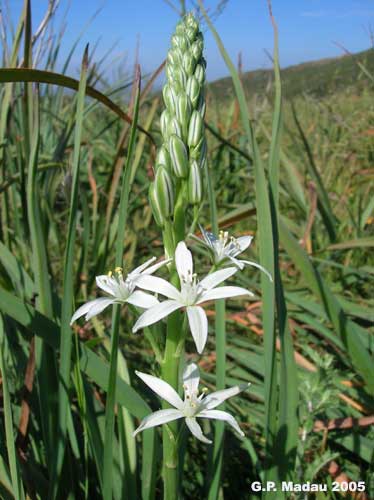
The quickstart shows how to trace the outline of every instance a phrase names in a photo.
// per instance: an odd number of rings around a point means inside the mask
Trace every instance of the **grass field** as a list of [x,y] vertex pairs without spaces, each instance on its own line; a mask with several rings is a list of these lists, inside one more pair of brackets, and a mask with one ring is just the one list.
[[[53,23],[55,1],[40,30],[31,30],[32,1],[26,1],[18,26],[4,25],[0,96],[0,498],[9,499],[219,499],[374,499],[374,297],[374,60],[373,51],[279,70],[276,24],[274,28],[274,70],[239,74],[201,6],[201,22],[212,30],[231,78],[206,84],[206,112],[204,117],[204,63],[199,52],[182,64],[200,78],[192,115],[180,97],[185,91],[173,57],[168,56],[168,83],[178,86],[177,125],[165,125],[164,107],[170,102],[153,85],[164,67],[143,78],[138,67],[112,86],[104,85],[107,62],[97,60],[94,50],[84,52],[79,80],[71,79],[71,56],[62,65],[58,57],[65,39]],[[109,279],[120,280],[151,257],[173,259],[154,273],[178,287],[196,282],[181,279],[174,257],[183,240],[191,251],[199,280],[232,264],[210,263],[209,250],[201,244],[202,228],[213,233],[255,237],[249,248],[238,257],[263,265],[273,279],[249,264],[229,278],[229,284],[252,291],[254,296],[204,301],[210,333],[201,350],[184,311],[200,303],[185,302],[165,319],[132,333],[143,309],[122,299],[100,314],[71,323],[72,313],[89,300],[104,296],[94,279],[120,267]],[[161,408],[161,402],[134,371],[161,377],[182,394],[181,372],[189,363],[197,363],[207,393],[249,383],[250,387],[225,402],[224,408],[238,421],[244,436],[211,417],[198,420],[211,445],[200,442],[180,420],[133,435],[143,418]],[[281,481],[326,484],[327,492],[281,492]],[[186,144],[188,170],[182,153],[172,153],[170,129]],[[253,491],[255,482],[273,481],[279,491]],[[166,147],[173,167],[161,165],[160,146]],[[163,301],[162,289],[142,288]],[[193,36],[200,43],[200,36],[187,16]],[[191,86],[186,92],[193,102]]]

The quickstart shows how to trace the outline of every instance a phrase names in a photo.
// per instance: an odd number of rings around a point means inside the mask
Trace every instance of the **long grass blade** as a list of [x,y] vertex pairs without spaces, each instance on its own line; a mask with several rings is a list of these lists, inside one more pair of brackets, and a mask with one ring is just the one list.
[[14,430],[10,396],[8,381],[8,377],[5,360],[5,347],[6,341],[4,327],[4,323],[2,315],[0,313],[0,369],[2,377],[2,389],[4,412],[6,447],[7,451],[14,498],[22,500],[25,498],[20,475],[14,439]]
[[[79,87],[79,80],[57,73],[42,70],[17,68],[15,69],[0,69],[0,82],[28,82],[43,83],[61,86],[67,88],[78,91]],[[86,88],[86,94],[100,102],[114,112],[123,120],[132,125],[132,119],[116,104],[108,97],[92,87],[88,86]],[[153,143],[154,141],[153,136],[137,123],[138,130],[145,134]]]
[[58,425],[55,462],[50,489],[49,497],[54,499],[58,489],[58,480],[62,468],[66,444],[67,426],[69,407],[69,394],[71,371],[72,337],[70,322],[73,312],[74,280],[75,238],[78,210],[78,195],[81,149],[81,141],[82,133],[88,61],[88,47],[86,47],[82,63],[80,82],[77,98],[76,120],[72,172],[72,183],[69,215],[64,263],[63,292],[61,319],[61,333],[58,404]]
[[[118,354],[119,329],[120,317],[120,308],[117,304],[113,309],[111,336],[111,344],[110,369],[108,385],[108,395],[106,405],[105,438],[103,468],[103,496],[104,500],[111,500],[112,496],[112,490],[113,440],[115,416],[114,410],[116,387],[116,378]],[[133,118],[126,163],[124,168],[119,209],[119,219],[117,232],[116,251],[115,263],[117,267],[122,267],[123,261],[123,240],[126,228],[130,189],[131,168],[132,154],[135,143],[136,133],[136,126],[138,117],[139,105],[140,83],[140,71],[137,76],[137,91],[135,99],[134,114]]]

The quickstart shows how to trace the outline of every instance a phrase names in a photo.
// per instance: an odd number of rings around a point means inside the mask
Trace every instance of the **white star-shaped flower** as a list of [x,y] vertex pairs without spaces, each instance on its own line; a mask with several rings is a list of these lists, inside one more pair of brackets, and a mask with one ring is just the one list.
[[213,261],[217,266],[225,262],[233,264],[242,270],[246,265],[255,267],[264,272],[272,282],[272,277],[268,271],[261,265],[255,262],[247,260],[237,259],[237,256],[248,249],[253,239],[251,235],[242,236],[238,238],[230,237],[228,231],[220,231],[218,238],[212,233],[206,231],[200,226],[201,231],[204,239],[193,237],[198,241],[204,245],[211,253],[213,257]]
[[175,252],[175,262],[180,281],[181,289],[179,290],[169,282],[161,278],[152,276],[141,276],[136,283],[139,288],[164,295],[168,299],[150,308],[139,317],[133,328],[133,332],[157,322],[177,310],[182,308],[186,309],[190,329],[195,342],[198,353],[202,352],[207,341],[208,329],[208,321],[205,311],[199,304],[206,301],[245,295],[252,296],[254,295],[244,288],[233,286],[216,287],[238,271],[238,267],[231,267],[219,270],[208,275],[199,282],[193,271],[193,264],[191,252],[187,248],[184,242],[179,242]]
[[196,418],[204,418],[220,420],[227,422],[232,428],[242,436],[244,435],[236,421],[231,414],[221,410],[214,409],[227,399],[238,394],[243,390],[247,388],[250,384],[245,384],[218,391],[207,395],[204,390],[199,396],[198,388],[200,377],[198,367],[193,363],[186,366],[183,375],[184,401],[182,400],[176,391],[166,382],[156,377],[136,371],[136,374],[161,398],[162,398],[175,408],[161,410],[154,412],[143,419],[139,426],[134,432],[134,436],[141,431],[179,419],[184,418],[187,426],[191,432],[196,438],[205,443],[212,443],[203,434]]
[[102,312],[107,306],[117,303],[128,303],[138,307],[147,309],[160,303],[155,297],[140,290],[135,290],[138,281],[141,277],[150,275],[162,266],[171,261],[169,260],[163,260],[151,266],[150,266],[157,258],[153,257],[130,272],[124,280],[122,268],[117,268],[114,272],[107,275],[101,275],[96,277],[96,282],[98,287],[109,295],[109,297],[101,297],[90,301],[79,307],[72,317],[70,325],[83,315],[87,321]]

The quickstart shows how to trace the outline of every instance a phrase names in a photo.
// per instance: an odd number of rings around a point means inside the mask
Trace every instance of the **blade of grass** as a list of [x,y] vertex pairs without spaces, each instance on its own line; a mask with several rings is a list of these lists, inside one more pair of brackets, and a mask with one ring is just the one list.
[[288,324],[288,316],[279,264],[279,236],[278,232],[280,145],[282,122],[282,93],[279,61],[278,38],[278,31],[272,11],[271,1],[268,0],[269,15],[273,26],[274,36],[274,57],[273,61],[274,69],[275,95],[272,130],[269,159],[270,198],[273,226],[274,269],[275,293],[277,308],[277,321],[281,347],[279,397],[279,415],[276,445],[274,449],[275,461],[278,466],[278,475],[281,480],[292,477],[296,455],[298,436],[298,421],[297,417],[298,395],[297,372],[294,356],[291,333]]
[[3,318],[0,313],[0,369],[2,377],[2,389],[6,442],[6,449],[7,451],[14,498],[24,500],[24,493],[17,460],[14,438],[14,430],[11,405],[9,388],[8,383],[8,378],[5,361],[5,341],[6,343]]
[[282,219],[280,219],[280,240],[283,246],[301,273],[304,280],[307,285],[319,299],[324,307],[328,316],[345,347],[357,372],[361,374],[367,385],[367,389],[370,394],[374,394],[374,367],[372,358],[360,339],[358,331],[358,327],[353,321],[348,318],[327,284],[317,269],[313,264],[305,251],[298,243]]
[[[275,281],[279,281],[279,273],[275,274],[276,254],[275,246],[277,234],[276,222],[273,218],[271,203],[269,196],[265,173],[252,124],[249,117],[248,108],[240,79],[231,60],[228,55],[218,34],[209,19],[200,0],[198,2],[212,32],[222,56],[230,72],[238,100],[243,125],[250,149],[249,153],[253,159],[255,179],[259,244],[260,263],[274,276]],[[266,470],[265,479],[279,479],[278,475],[282,464],[271,462],[277,443],[277,374],[275,342],[276,338],[275,329],[275,298],[277,286],[279,290],[279,283],[270,283],[264,275],[261,275],[261,287],[263,300],[262,305],[263,316],[265,364],[265,403],[266,423],[265,427],[266,445]],[[276,145],[278,132],[276,127],[275,133]],[[279,154],[274,150],[273,156]],[[284,436],[280,436],[284,442]],[[283,435],[285,430],[281,429]]]
[[[59,348],[61,334],[59,326],[52,320],[38,311],[30,304],[22,300],[0,287],[0,310],[18,323],[25,327],[55,350]],[[81,355],[79,363],[83,372],[104,391],[107,392],[108,384],[109,366],[96,354],[92,350],[81,343],[80,348]],[[140,419],[151,413],[151,409],[133,388],[119,377],[117,377],[116,388],[116,402],[121,405],[127,408],[133,416]],[[153,450],[149,445],[148,450]]]
[[[112,496],[112,475],[113,453],[113,441],[115,414],[114,411],[116,387],[116,380],[118,353],[119,330],[120,316],[120,307],[116,304],[113,308],[112,320],[111,339],[112,344],[110,360],[110,370],[108,384],[108,395],[106,405],[105,432],[104,454],[103,467],[103,496],[104,500],[111,500]],[[117,233],[115,265],[119,267],[123,266],[123,244],[127,221],[129,201],[130,187],[132,153],[134,148],[136,135],[136,126],[138,118],[139,106],[140,84],[140,71],[139,68],[136,76],[137,86],[132,124],[126,162],[124,169],[123,175],[119,209],[119,219]]]
[[292,111],[295,123],[297,128],[303,145],[308,159],[307,165],[309,174],[315,183],[317,188],[318,198],[318,207],[325,225],[327,231],[332,242],[336,240],[336,222],[335,217],[332,211],[328,196],[321,177],[316,166],[311,148],[298,118],[294,104],[292,104]]
[[[39,186],[37,180],[37,171],[40,135],[39,98],[37,89],[35,95],[33,125],[33,135],[28,165],[27,194],[28,223],[30,232],[32,256],[32,265],[34,273],[35,291],[37,295],[36,303],[39,310],[48,317],[53,318],[53,311],[51,287],[48,265],[48,258],[40,205],[40,199]],[[36,339],[36,358],[38,389],[43,432],[48,459],[47,466],[51,467],[54,447],[54,439],[53,432],[55,428],[55,406],[54,395],[57,389],[56,364],[54,354],[48,346],[43,343],[40,339]]]
[[85,50],[82,62],[80,81],[77,97],[76,121],[74,143],[71,195],[64,262],[63,291],[61,318],[61,332],[58,404],[58,430],[54,465],[50,485],[49,498],[55,499],[58,489],[58,480],[62,469],[66,445],[67,423],[69,407],[69,394],[71,371],[72,337],[70,322],[73,312],[74,282],[74,271],[76,230],[78,206],[78,192],[80,167],[81,143],[86,85],[88,61],[88,45]]
[[[223,458],[224,434],[224,423],[218,420],[215,424],[214,446],[209,458],[207,484],[209,485],[207,489],[207,496],[209,500],[218,498],[222,470]],[[225,300],[219,300],[215,302],[215,310],[216,314],[215,323],[216,353],[216,390],[220,390],[225,388],[226,360],[226,339],[225,316]],[[207,185],[211,219],[211,226],[213,233],[217,235],[219,231],[216,201],[212,177],[212,172],[209,172],[207,162],[205,162],[205,174]],[[221,404],[220,409],[225,407]]]
[[[60,86],[77,91],[79,88],[79,81],[73,78],[65,76],[65,75],[48,71],[32,69],[27,68],[27,69],[22,68],[12,69],[7,68],[5,69],[0,69],[0,82],[31,82],[51,84]],[[121,108],[105,95],[94,88],[87,86],[86,89],[86,94],[100,102],[114,112],[123,120],[132,125],[132,120]],[[150,139],[153,144],[154,140],[151,134],[143,129],[138,123],[136,127]]]

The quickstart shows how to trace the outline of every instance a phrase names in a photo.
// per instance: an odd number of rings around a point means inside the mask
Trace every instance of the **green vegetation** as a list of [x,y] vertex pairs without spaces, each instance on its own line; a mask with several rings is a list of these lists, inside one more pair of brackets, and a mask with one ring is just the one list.
[[[166,141],[158,120],[164,107],[159,94],[151,93],[153,75],[141,85],[139,71],[109,87],[97,84],[104,81],[106,60],[93,65],[95,53],[88,50],[83,55],[79,82],[67,79],[74,46],[61,74],[55,72],[63,38],[61,31],[47,45],[43,33],[52,28],[53,15],[35,36],[31,33],[31,2],[26,0],[20,24],[6,34],[0,71],[0,497],[6,499],[162,499],[164,489],[162,464],[163,448],[180,468],[167,472],[167,499],[176,498],[176,490],[186,499],[303,499],[305,494],[251,492],[252,481],[309,481],[328,485],[328,491],[307,497],[321,500],[344,498],[343,485],[365,481],[365,492],[355,498],[374,499],[374,51],[288,68],[279,73],[275,24],[274,70],[238,75],[217,33],[202,9],[201,16],[213,33],[232,77],[208,85],[206,116],[207,162],[203,162],[203,202],[186,198],[184,173],[176,187],[173,208],[165,202],[157,225],[147,196],[155,174],[156,152]],[[86,322],[82,320],[70,326],[71,314],[99,292],[94,277],[123,266],[125,274],[153,256],[172,255],[178,240],[185,238],[200,278],[211,271],[207,251],[191,235],[200,236],[197,222],[217,233],[219,228],[236,236],[255,235],[249,251],[239,256],[265,266],[275,280],[250,266],[235,274],[235,284],[255,292],[254,298],[204,304],[209,323],[209,339],[200,357],[190,334],[186,335],[181,360],[198,364],[204,386],[210,391],[250,382],[249,389],[224,403],[246,434],[242,437],[220,422],[200,420],[204,434],[215,442],[209,446],[197,440],[181,426],[149,429],[133,437],[141,419],[160,408],[160,401],[136,376],[134,370],[158,375],[167,371],[168,380],[178,388],[179,358],[174,353],[163,361],[166,338],[183,346],[186,325],[175,312],[168,321],[131,333],[140,311],[128,304],[117,305]],[[158,272],[179,284],[173,264]],[[44,49],[47,51],[35,71],[33,58]],[[132,93],[126,102],[121,98],[125,89]],[[331,492],[335,480],[343,490]]]
[[[373,81],[372,76],[374,72],[374,48],[369,50],[353,54],[345,54],[339,57],[308,62],[285,68],[281,70],[281,76],[284,98],[293,98],[305,94],[320,98],[330,96],[351,86],[357,91],[361,92],[367,87],[368,81]],[[243,73],[241,77],[243,86],[248,96],[256,94],[260,96],[272,88],[274,77],[273,70],[256,70]],[[213,82],[209,86],[209,90],[213,95],[215,99],[230,99],[234,96],[231,78],[227,77]]]

